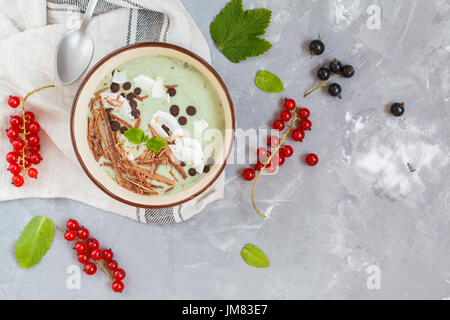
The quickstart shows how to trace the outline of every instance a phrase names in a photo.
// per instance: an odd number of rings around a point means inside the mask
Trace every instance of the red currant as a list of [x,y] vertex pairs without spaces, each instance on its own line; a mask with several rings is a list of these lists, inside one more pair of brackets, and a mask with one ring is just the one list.
[[36,144],[38,145],[30,145],[29,147],[29,151],[32,153],[38,153],[40,150],[40,144]]
[[65,232],[64,237],[66,240],[70,242],[75,240],[76,238],[76,233],[74,231],[70,230]]
[[281,131],[284,129],[284,125],[285,126],[283,121],[281,120],[275,120],[273,123],[273,129]]
[[83,264],[87,263],[88,261],[89,263],[90,258],[88,254],[86,253],[79,253],[78,256],[78,261]]
[[91,251],[90,255],[93,260],[97,261],[102,259],[102,251],[99,249],[95,249]]
[[278,154],[274,154],[271,159],[271,165],[276,166],[274,167],[278,166],[279,162],[279,158]]
[[292,147],[288,145],[283,145],[281,149],[281,153],[287,158],[291,157],[293,154],[293,149]]
[[11,163],[10,165],[9,163],[8,171],[14,175],[18,175],[22,170],[22,168],[16,163]]
[[123,269],[119,268],[118,268],[114,271],[113,275],[115,279],[120,281],[124,279],[126,275],[125,271]]
[[292,115],[290,111],[286,110],[284,110],[280,112],[280,119],[285,122],[290,121],[292,119]]
[[31,167],[31,163],[30,158],[26,157],[21,157],[19,160],[19,164],[22,165],[24,165],[26,169],[27,168]]
[[7,162],[10,163],[17,163],[17,162],[19,159],[19,154],[16,152],[9,152],[6,157]]
[[290,111],[295,109],[296,105],[296,104],[295,100],[291,99],[285,99],[284,106],[287,110],[291,110]]
[[12,183],[15,187],[19,187],[23,186],[24,182],[24,178],[20,175],[14,175],[12,178]]
[[38,174],[38,170],[34,168],[29,168],[28,171],[28,176],[31,178],[37,178]]
[[279,160],[278,165],[280,166],[284,165],[285,161],[285,157],[281,152],[279,155]]
[[13,149],[19,151],[17,150],[22,150],[24,148],[25,144],[24,140],[20,139],[16,139],[12,141],[12,143]]
[[77,241],[75,245],[75,250],[79,253],[85,253],[87,248],[86,242],[85,244],[83,241]]
[[319,160],[318,156],[315,154],[308,154],[305,159],[306,163],[310,166],[314,166],[317,165],[317,164]]
[[30,168],[29,170],[28,168],[28,176],[31,178],[37,178],[38,174],[38,170],[34,168]]
[[79,228],[76,232],[78,237],[79,238],[83,240],[87,239],[89,237],[89,233],[88,229],[87,229],[83,227]]
[[268,152],[266,148],[262,147],[257,150],[257,154],[258,158],[262,161],[266,161],[263,159],[267,159],[267,152]]
[[107,265],[110,270],[116,270],[118,268],[118,264],[117,261],[113,260],[112,260],[108,262]]
[[24,118],[26,121],[31,123],[31,122],[35,120],[35,116],[33,112],[27,111],[26,113],[25,111]]
[[31,153],[30,159],[32,163],[36,165],[40,163],[42,159],[39,153],[33,153],[32,155]]
[[303,140],[305,136],[304,130],[300,128],[297,128],[292,131],[292,139],[295,141],[303,141]]
[[94,263],[88,262],[84,265],[84,270],[87,275],[91,275],[95,274],[97,270],[97,266]]
[[34,121],[29,124],[29,131],[34,134],[35,134],[39,133],[40,129],[41,129],[39,123],[35,121]]
[[303,130],[307,131],[305,130],[311,130],[312,124],[310,120],[308,119],[304,119],[300,121],[300,126]]
[[255,172],[253,169],[249,168],[248,168],[243,171],[242,176],[244,179],[248,181],[252,181],[255,177]]
[[261,171],[264,165],[264,164],[259,161],[255,164],[255,170],[260,171]]
[[275,164],[271,162],[269,165],[267,165],[265,169],[264,169],[266,173],[272,174],[273,173],[276,171],[277,166],[273,165]]
[[279,145],[280,141],[280,139],[276,136],[270,136],[267,141],[268,145],[274,148],[275,148]]
[[102,255],[104,260],[109,261],[112,259],[114,254],[113,253],[111,250],[112,249],[105,249],[104,251],[103,249]]
[[75,231],[79,228],[79,224],[77,220],[71,219],[67,221],[66,226],[69,230],[71,230]]
[[124,286],[123,282],[122,282],[118,280],[117,280],[112,283],[112,288],[114,292],[122,292],[124,290]]
[[87,238],[87,247],[91,250],[97,249],[99,247],[99,243],[97,239],[93,238],[89,238],[88,240]]
[[19,98],[16,96],[10,96],[8,100],[8,105],[12,108],[17,108],[20,104],[20,98]]
[[302,108],[298,110],[298,117],[301,119],[305,119],[309,117],[310,115],[310,111],[306,108]]
[[10,120],[10,123],[11,127],[19,128],[23,126],[23,121],[22,117],[16,116],[12,116]]
[[17,139],[19,136],[20,132],[18,128],[16,128],[12,127],[8,129],[7,133],[7,137],[12,140],[15,139]]
[[40,139],[39,136],[35,135],[36,134],[32,134],[28,136],[27,137],[28,141],[30,145],[38,145],[40,143]]

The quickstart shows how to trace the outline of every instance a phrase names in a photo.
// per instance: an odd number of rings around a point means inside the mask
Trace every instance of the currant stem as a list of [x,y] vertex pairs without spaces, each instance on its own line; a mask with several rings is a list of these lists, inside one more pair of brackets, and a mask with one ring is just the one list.
[[27,135],[26,128],[26,122],[27,122],[25,118],[25,108],[24,106],[27,99],[33,94],[40,91],[48,88],[55,87],[55,85],[48,85],[43,87],[42,87],[35,90],[27,94],[20,105],[20,106],[22,110],[23,130],[23,140],[25,144],[22,151],[22,165],[21,163],[22,171],[22,175],[25,179],[26,177],[26,173],[25,156],[26,152],[25,152],[27,147],[26,144],[26,133]]
[[305,98],[317,90],[327,85],[333,78],[338,77],[342,77],[342,75],[338,74],[336,74],[332,76],[327,80],[318,84],[318,85],[306,93],[304,94],[304,98]]
[[291,122],[283,136],[278,145],[274,151],[267,160],[258,174],[255,178],[252,189],[252,201],[253,207],[258,214],[263,218],[267,218],[267,216],[261,213],[258,209],[255,202],[254,197],[254,193],[257,181],[262,174],[267,165],[271,162],[272,157],[273,157],[277,154],[281,147],[283,142],[287,140],[286,139],[291,130],[295,127],[295,122],[300,119],[297,114],[298,108],[296,108],[294,112],[294,117],[291,121]]
[[[114,278],[108,271],[104,266],[103,263],[97,262],[99,261],[94,261],[102,270],[107,276],[113,280],[114,280]],[[62,232],[67,232],[67,230],[59,227],[57,226],[55,226],[55,228]]]

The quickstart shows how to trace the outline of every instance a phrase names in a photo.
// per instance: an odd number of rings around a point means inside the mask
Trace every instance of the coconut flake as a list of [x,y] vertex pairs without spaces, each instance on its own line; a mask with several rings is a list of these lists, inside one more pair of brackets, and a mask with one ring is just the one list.
[[190,165],[193,165],[197,172],[202,173],[204,168],[204,156],[201,145],[197,140],[190,138],[177,138],[174,145],[168,145],[177,159]]
[[138,87],[145,91],[149,92],[153,90],[152,89],[155,83],[155,80],[147,76],[143,75],[140,75],[133,79],[133,81],[136,87]]
[[163,78],[159,77],[157,77],[154,85],[152,89],[152,97],[155,98],[166,98],[166,91],[163,85]]
[[113,110],[118,110],[121,116],[125,118],[131,119],[135,119],[134,118],[131,114],[132,109],[131,108],[127,100],[122,96],[116,93],[113,93],[106,92],[99,94],[105,107],[113,108]]
[[163,129],[163,125],[170,129],[173,136],[182,136],[183,132],[180,126],[177,121],[173,116],[168,113],[161,111],[157,111],[152,117],[149,122],[152,127],[153,127],[160,136],[164,138],[169,139],[169,134]]
[[118,70],[114,70],[113,72],[112,81],[113,83],[122,84],[126,82],[127,82],[127,80],[126,71],[119,72]]

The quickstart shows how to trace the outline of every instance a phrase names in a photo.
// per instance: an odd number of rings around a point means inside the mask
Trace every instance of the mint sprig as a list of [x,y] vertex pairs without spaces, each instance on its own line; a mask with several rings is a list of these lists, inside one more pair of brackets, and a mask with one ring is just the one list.
[[168,142],[165,140],[161,138],[157,137],[153,137],[147,141],[146,146],[148,149],[154,152],[158,153],[162,151],[162,149],[168,145]]
[[270,266],[270,263],[267,257],[263,251],[254,245],[250,244],[246,244],[242,250],[241,252],[241,256],[242,258],[247,264],[256,268],[266,268]]
[[148,139],[148,137],[142,129],[136,128],[130,128],[124,132],[125,137],[131,142],[135,144],[140,144],[146,142]]
[[259,71],[256,75],[254,80],[257,87],[258,87],[262,90],[271,93],[276,92],[276,93],[284,91],[284,86],[282,82],[279,77],[272,73],[268,71]]

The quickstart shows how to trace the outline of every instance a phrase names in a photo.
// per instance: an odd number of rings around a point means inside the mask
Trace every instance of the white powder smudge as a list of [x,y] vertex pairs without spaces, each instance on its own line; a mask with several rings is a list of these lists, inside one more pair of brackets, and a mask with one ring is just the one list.
[[348,112],[346,112],[345,117],[345,119],[347,123],[351,123],[353,126],[352,131],[353,133],[357,133],[365,127],[365,124],[363,123],[364,119],[362,116],[360,116],[356,119]]
[[352,22],[356,15],[360,14],[359,1],[354,0],[350,1],[339,0],[337,1],[332,1],[330,4],[331,8],[330,9],[330,19],[334,26],[343,29],[347,28]]

